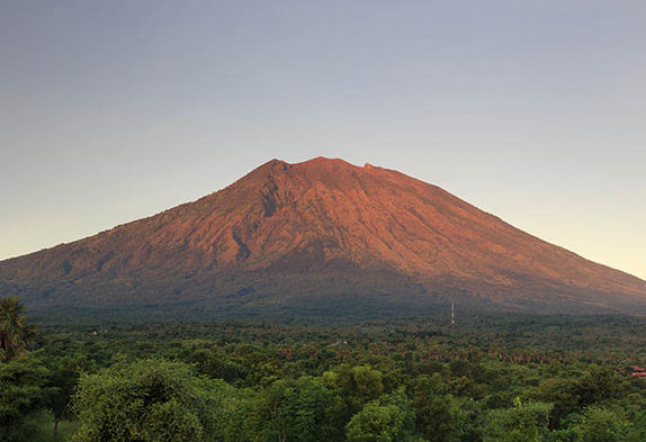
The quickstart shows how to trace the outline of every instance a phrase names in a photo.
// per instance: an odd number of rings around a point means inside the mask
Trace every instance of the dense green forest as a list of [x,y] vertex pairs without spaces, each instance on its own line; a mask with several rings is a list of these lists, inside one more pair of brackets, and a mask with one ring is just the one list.
[[311,325],[261,322],[125,324],[114,323],[65,325],[42,321],[33,328],[16,298],[4,298],[0,304],[0,441],[146,442],[150,441],[303,442],[531,442],[546,441],[581,442],[646,441],[646,380],[636,375],[646,361],[646,321],[629,316],[557,316],[479,315],[474,312],[459,317],[456,325],[450,326],[445,315],[393,319],[355,325]]

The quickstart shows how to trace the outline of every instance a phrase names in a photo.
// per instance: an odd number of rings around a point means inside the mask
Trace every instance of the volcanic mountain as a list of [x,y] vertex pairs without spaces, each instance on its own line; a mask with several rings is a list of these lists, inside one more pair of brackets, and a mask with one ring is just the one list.
[[105,309],[119,306],[130,311],[179,311],[186,308],[208,315],[239,315],[275,312],[342,314],[375,307],[384,312],[405,308],[419,313],[450,302],[515,311],[546,312],[562,311],[577,312],[604,310],[646,313],[646,281],[592,262],[524,232],[436,187],[392,170],[371,166],[358,167],[340,160],[319,158],[294,165],[273,159],[221,191],[145,219],[125,224],[91,237],[0,263],[0,295],[17,294],[33,309]]

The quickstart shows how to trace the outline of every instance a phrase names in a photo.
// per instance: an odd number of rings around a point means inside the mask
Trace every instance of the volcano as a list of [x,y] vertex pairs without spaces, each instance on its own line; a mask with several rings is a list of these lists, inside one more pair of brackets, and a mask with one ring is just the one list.
[[293,165],[279,160],[269,161],[228,187],[200,199],[81,240],[0,262],[0,295],[15,294],[36,311],[66,311],[120,309],[138,313],[191,311],[210,316],[272,315],[278,313],[340,315],[370,311],[377,315],[395,311],[428,312],[452,302],[479,308],[539,313],[604,311],[646,313],[646,281],[590,261],[522,231],[435,186],[388,169],[367,165],[359,167],[337,159],[318,158]]

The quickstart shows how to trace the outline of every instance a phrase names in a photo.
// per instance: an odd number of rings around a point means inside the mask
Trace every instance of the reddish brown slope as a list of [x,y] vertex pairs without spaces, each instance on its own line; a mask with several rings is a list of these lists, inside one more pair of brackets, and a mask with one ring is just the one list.
[[488,299],[509,306],[559,307],[563,305],[589,305],[624,309],[646,306],[646,282],[592,262],[525,233],[438,188],[394,171],[370,166],[357,167],[340,160],[319,158],[294,165],[273,159],[229,187],[190,204],[183,205],[153,217],[131,223],[80,241],[0,263],[0,278],[6,291],[17,290],[35,302],[92,302],[98,305],[114,302],[157,302],[194,300],[213,302],[245,295],[244,302],[287,302],[292,299],[340,294],[367,296],[380,294],[401,303],[423,303],[434,292],[439,298],[456,296]]

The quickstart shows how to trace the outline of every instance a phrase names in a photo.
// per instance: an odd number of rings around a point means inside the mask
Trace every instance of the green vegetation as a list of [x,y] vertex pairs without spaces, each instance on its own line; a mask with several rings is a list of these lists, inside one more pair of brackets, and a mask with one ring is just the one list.
[[[632,366],[643,366],[646,361],[646,321],[624,316],[528,316],[510,315],[461,317],[459,326],[449,327],[445,318],[417,318],[350,326],[306,326],[257,323],[224,323],[102,324],[95,326],[41,324],[36,337],[19,309],[11,308],[17,314],[3,315],[0,329],[20,334],[14,318],[36,339],[10,340],[23,343],[0,363],[0,442],[146,442],[150,441],[269,442],[640,442],[646,440],[646,380],[632,375]],[[20,306],[15,299],[6,305]]]
[[0,299],[0,361],[8,361],[14,359],[26,350],[31,341],[34,337],[34,329],[27,324],[27,316],[23,315],[24,309],[18,297],[12,296],[8,296]]
[[74,439],[79,442],[92,441],[112,441],[119,442],[138,441],[145,442],[163,440],[175,442],[189,442],[206,440],[206,434],[214,433],[218,402],[218,390],[221,382],[210,382],[206,379],[195,376],[190,367],[183,363],[149,360],[142,360],[132,363],[118,363],[98,374],[84,376],[80,379],[78,391],[74,397],[74,409],[81,423],[80,430]]

